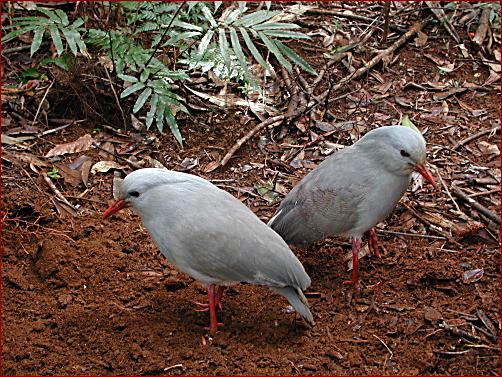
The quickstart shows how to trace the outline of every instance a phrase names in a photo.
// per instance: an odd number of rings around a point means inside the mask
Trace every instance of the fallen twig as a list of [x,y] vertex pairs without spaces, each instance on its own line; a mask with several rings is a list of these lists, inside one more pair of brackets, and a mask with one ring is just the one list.
[[59,191],[50,178],[45,172],[41,172],[44,179],[59,200],[60,200],[73,209],[73,210],[78,211],[78,209],[72,205],[60,191]]
[[448,325],[447,323],[443,321],[443,322],[439,323],[439,327],[453,334],[454,335],[474,341],[481,341],[480,337],[477,336],[453,326]]
[[[306,12],[315,15],[327,15],[357,20],[369,22],[374,22],[374,18],[363,16],[357,14],[346,12],[342,12],[330,10],[322,9],[311,9]],[[404,33],[408,30],[395,24],[389,24],[389,28],[399,32]]]
[[456,208],[458,212],[463,213],[460,208],[459,206],[452,196],[447,186],[443,180],[440,173],[438,168],[436,167],[434,167],[437,177],[438,177],[441,184],[444,188],[448,196],[452,201]]
[[455,145],[451,150],[455,150],[464,145],[478,138],[487,134],[498,132],[500,132],[501,126],[498,126],[491,129],[484,130],[474,134],[462,140]]
[[127,130],[127,121],[124,112],[122,108],[117,94],[114,87],[113,82],[107,68],[104,65],[103,67],[105,72],[108,78],[112,91],[114,95],[115,100],[120,111],[123,119],[124,130]]
[[320,100],[324,99],[330,92],[334,92],[342,87],[352,80],[360,77],[367,72],[377,64],[385,57],[389,55],[402,46],[405,42],[419,31],[429,22],[430,18],[428,18],[421,23],[416,23],[404,34],[395,42],[390,46],[379,53],[368,62],[354,72],[343,78],[335,85],[321,94],[318,98]]
[[37,109],[36,113],[32,122],[32,127],[33,127],[39,114],[41,108],[47,96],[49,91],[53,85],[55,81],[56,80],[53,80],[45,92],[44,95],[41,100]]
[[452,189],[455,194],[469,204],[469,205],[477,210],[483,214],[490,219],[494,221],[498,224],[502,223],[501,222],[500,217],[495,213],[491,211],[487,208],[479,203],[471,197],[470,197],[459,188],[455,186],[452,186]]
[[390,231],[378,229],[376,229],[376,233],[391,234],[391,235],[406,236],[415,237],[432,239],[441,240],[448,240],[448,238],[442,236],[438,236],[422,234],[409,233],[401,232]]

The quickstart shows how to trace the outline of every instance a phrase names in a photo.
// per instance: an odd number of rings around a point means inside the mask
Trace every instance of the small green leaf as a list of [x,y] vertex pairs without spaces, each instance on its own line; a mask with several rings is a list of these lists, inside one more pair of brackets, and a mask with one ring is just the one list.
[[177,20],[175,20],[174,22],[173,20],[173,25],[184,29],[197,31],[199,32],[203,32],[204,30],[202,27],[185,22]]
[[148,130],[153,122],[157,108],[157,105],[159,98],[158,94],[153,94],[153,95],[150,102],[150,109],[147,114],[146,119],[146,126],[147,130]]
[[274,42],[275,41],[270,40],[266,35],[261,32],[258,32],[259,37],[260,37],[269,50],[275,55],[280,64],[284,66],[290,73],[292,69],[292,68],[291,64],[287,61],[279,50]]
[[32,25],[19,29],[15,30],[5,35],[2,39],[2,43],[5,43],[17,37],[18,36],[23,34],[29,31],[31,31],[37,28],[39,26],[37,25]]
[[69,25],[69,21],[67,16],[66,13],[59,9],[56,9],[55,11],[57,15],[60,19],[63,26],[67,26]]
[[268,73],[272,72],[270,65],[265,61],[251,40],[247,32],[243,27],[239,27],[239,31],[240,31],[246,44],[246,45],[255,59]]
[[262,23],[281,12],[277,11],[261,10],[263,11],[254,12],[242,17],[235,22],[234,25],[239,26],[251,27],[251,26]]
[[209,22],[213,28],[215,28],[217,27],[217,23],[215,20],[208,7],[204,5],[202,5],[201,8],[202,12],[204,15],[207,21],[209,21]]
[[302,39],[311,39],[310,37],[305,34],[300,32],[296,32],[285,30],[263,30],[262,32],[268,36],[275,37],[283,38]]
[[45,32],[45,27],[42,26],[35,29],[30,51],[30,56],[34,56],[32,55],[40,48],[42,41],[43,36]]
[[406,115],[402,118],[401,122],[402,126],[407,127],[413,130],[419,134],[424,143],[426,143],[425,139],[422,134],[420,130],[416,127],[412,121],[410,120],[408,115]]
[[225,30],[222,28],[218,29],[219,35],[219,43],[220,51],[222,55],[224,62],[226,66],[230,71],[231,67],[228,42],[225,34]]
[[301,57],[294,51],[287,46],[285,45],[281,42],[277,40],[276,39],[275,43],[278,47],[284,54],[289,59],[294,63],[301,67],[302,69],[311,74],[317,76],[317,72]]
[[200,60],[203,56],[206,50],[209,45],[214,34],[214,30],[209,30],[204,36],[201,40],[201,41],[198,47],[198,56]]
[[66,28],[62,28],[61,30],[63,33],[70,49],[75,56],[76,56],[78,52],[77,45],[75,38],[75,33],[71,30]]
[[159,95],[159,100],[157,104],[156,115],[156,122],[157,128],[161,134],[162,132],[163,134],[164,111],[165,107],[166,107],[166,103],[163,98]]
[[150,88],[146,88],[138,97],[134,105],[133,109],[133,113],[135,113],[141,109],[152,93],[152,89]]
[[248,63],[242,50],[242,47],[239,40],[236,30],[232,27],[229,28],[230,34],[232,46],[234,52],[242,68],[246,75],[246,76],[250,76],[250,73],[248,69]]
[[48,27],[53,41],[56,48],[56,51],[59,57],[62,54],[63,50],[63,45],[59,32],[58,28],[54,25],[49,25]]
[[215,1],[214,4],[214,11],[217,12],[217,11],[222,4],[222,1]]
[[134,83],[138,82],[138,79],[136,77],[128,75],[122,74],[118,74],[117,77],[118,77],[124,81]]
[[44,8],[38,7],[37,10],[44,14],[48,17],[53,21],[59,24],[61,23],[61,19],[52,11],[46,8]]
[[183,139],[180,132],[176,121],[174,116],[173,115],[169,106],[166,106],[164,111],[164,115],[166,119],[172,133],[173,134],[180,145],[183,146]]
[[269,30],[281,30],[296,29],[300,29],[300,26],[295,24],[289,23],[268,22],[257,25],[254,26],[253,29],[258,31]]
[[132,85],[127,88],[121,93],[120,98],[124,98],[135,92],[144,88],[145,86],[145,84],[141,82],[138,82]]

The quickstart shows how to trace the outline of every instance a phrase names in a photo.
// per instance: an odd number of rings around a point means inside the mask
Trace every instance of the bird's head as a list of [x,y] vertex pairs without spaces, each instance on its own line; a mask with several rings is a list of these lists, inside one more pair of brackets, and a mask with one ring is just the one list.
[[366,151],[379,161],[385,169],[397,175],[408,176],[414,171],[420,173],[436,189],[436,184],[432,175],[429,170],[425,167],[426,159],[426,146],[424,138],[415,131],[407,127],[401,126],[388,126],[372,130],[357,142],[358,147]]
[[[111,206],[103,213],[102,217],[105,218],[127,207],[132,207],[141,215],[143,210],[147,210],[148,203],[147,198],[149,191],[161,185],[181,182],[186,180],[188,175],[163,169],[151,168],[143,168],[135,171],[126,176],[121,183],[119,191],[119,196],[115,203]],[[197,177],[192,178],[196,179]]]

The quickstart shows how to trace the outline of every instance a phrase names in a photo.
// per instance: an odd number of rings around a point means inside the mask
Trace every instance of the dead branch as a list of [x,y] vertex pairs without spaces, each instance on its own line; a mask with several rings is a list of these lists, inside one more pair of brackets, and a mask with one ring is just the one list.
[[480,337],[476,336],[456,327],[448,325],[447,323],[443,321],[443,322],[439,324],[439,327],[453,334],[454,335],[474,341],[481,341]]
[[448,238],[441,236],[437,236],[424,234],[408,233],[404,232],[390,231],[378,229],[376,229],[376,233],[381,234],[388,234],[400,236],[407,236],[414,237],[431,239],[442,240],[448,240]]
[[32,122],[32,127],[33,127],[39,114],[41,108],[47,96],[49,91],[53,85],[55,81],[56,80],[53,80],[45,92],[43,97],[39,104],[34,118]]
[[[352,19],[356,20],[370,22],[368,23],[374,22],[374,18],[363,16],[356,14],[335,11],[322,9],[310,9],[305,13],[316,15],[325,15],[334,16],[342,18]],[[389,24],[389,28],[404,34],[407,30],[395,24]]]
[[42,175],[44,179],[49,186],[52,190],[58,199],[73,209],[73,210],[78,211],[64,196],[57,188],[52,181],[48,175],[44,172],[42,172]]
[[470,136],[462,140],[455,145],[451,150],[455,150],[464,145],[478,138],[487,134],[495,133],[496,132],[500,132],[501,126],[497,126],[493,128],[481,131]]
[[416,23],[404,34],[395,42],[389,47],[383,50],[379,53],[363,66],[347,76],[343,78],[335,85],[321,94],[317,99],[321,101],[326,98],[328,94],[336,91],[349,82],[360,77],[366,73],[377,64],[396,50],[403,45],[407,40],[413,36],[425,26],[429,22],[430,18],[428,18],[421,23]]
[[113,82],[107,68],[104,65],[103,67],[107,76],[113,93],[115,98],[115,100],[120,111],[122,116],[124,126],[124,130],[127,130],[127,121],[124,112],[122,108],[117,94],[114,87]]
[[455,194],[460,198],[466,202],[472,207],[480,212],[490,219],[494,221],[499,224],[501,223],[500,217],[495,213],[489,210],[489,209],[482,205],[471,197],[470,197],[459,188],[455,186],[452,186],[452,189]]
[[489,24],[489,19],[490,13],[492,9],[490,6],[486,6],[483,10],[480,18],[479,25],[476,31],[473,41],[475,43],[479,46],[481,46],[484,40],[488,30]]
[[[271,124],[282,121],[286,119],[287,115],[283,114],[269,118],[262,122],[257,125],[252,129],[243,137],[237,141],[234,145],[227,153],[221,161],[220,166],[224,166],[230,159],[233,155],[244,143],[250,139],[259,131],[263,128]],[[293,118],[292,116],[288,116],[289,119]]]

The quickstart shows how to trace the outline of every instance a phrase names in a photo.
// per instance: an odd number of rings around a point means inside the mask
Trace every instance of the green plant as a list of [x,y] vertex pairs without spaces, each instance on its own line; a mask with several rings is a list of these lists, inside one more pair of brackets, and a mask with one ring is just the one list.
[[48,176],[52,178],[57,179],[61,178],[61,176],[59,174],[59,170],[55,168],[51,168],[53,169],[47,173]]
[[[66,14],[59,9],[54,11],[37,7],[44,16],[16,17],[12,30],[1,41],[6,42],[23,33],[35,31],[31,49],[32,56],[40,47],[45,31],[49,31],[59,58],[64,53],[62,34],[72,52],[76,55],[78,51],[87,55],[86,44],[100,47],[113,62],[118,78],[124,82],[124,89],[120,96],[124,98],[135,95],[133,113],[146,110],[146,126],[148,130],[154,122],[161,133],[166,122],[178,142],[182,145],[182,139],[175,117],[177,111],[189,112],[173,89],[175,81],[189,81],[189,72],[197,70],[204,72],[211,70],[222,79],[238,81],[245,90],[257,89],[257,81],[249,69],[253,59],[269,73],[274,72],[261,50],[275,57],[280,64],[291,71],[293,63],[312,74],[316,74],[309,64],[279,39],[310,39],[307,35],[298,31],[299,25],[281,21],[281,12],[270,10],[271,2],[266,2],[266,10],[250,11],[244,2],[222,8],[222,1],[213,3],[214,9],[210,10],[210,5],[202,2],[172,3],[150,2],[133,2],[111,3],[111,8],[121,6],[126,23],[110,30],[92,28],[87,31],[81,27],[84,22],[79,18],[70,24]],[[61,67],[67,67],[67,60],[50,58],[42,60],[43,64],[54,63]],[[167,64],[162,57],[166,50],[172,59]],[[147,36],[151,43],[146,44]]]
[[2,43],[5,43],[24,33],[32,31],[34,33],[30,51],[31,57],[41,47],[44,34],[48,31],[50,34],[58,55],[62,54],[64,49],[61,34],[62,33],[71,51],[75,56],[80,51],[82,54],[87,55],[86,46],[80,34],[80,28],[84,22],[81,18],[77,18],[71,25],[67,16],[62,10],[57,9],[54,11],[40,7],[36,7],[37,11],[43,13],[46,17],[40,15],[36,16],[19,17],[15,18],[14,23],[6,27],[12,30],[2,38]]

